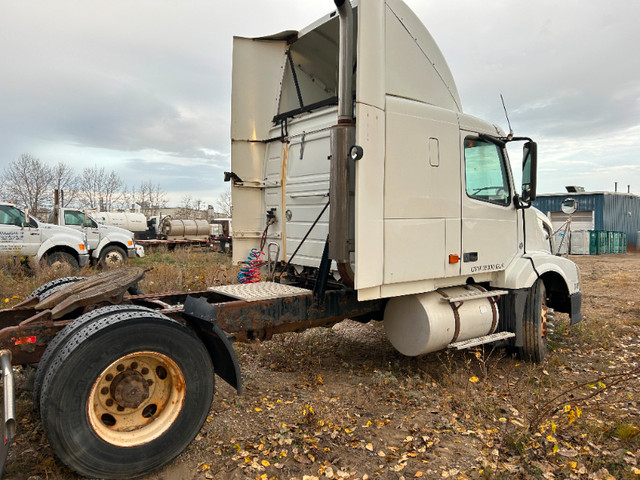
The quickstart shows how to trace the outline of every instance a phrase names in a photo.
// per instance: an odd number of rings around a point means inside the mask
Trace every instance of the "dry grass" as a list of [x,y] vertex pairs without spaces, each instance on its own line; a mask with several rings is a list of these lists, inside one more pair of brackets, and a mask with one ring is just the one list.
[[[152,252],[145,257],[128,260],[128,265],[141,267],[148,270],[140,285],[144,293],[157,293],[175,291],[193,291],[204,290],[209,286],[236,282],[238,267],[231,267],[230,256],[207,251],[184,248],[169,252]],[[5,309],[22,300],[39,286],[53,279],[68,276],[91,276],[100,272],[96,267],[85,267],[76,271],[66,270],[60,271],[39,263],[32,259],[25,261],[14,257],[0,256],[0,301]]]
[[237,282],[238,267],[232,267],[229,256],[208,251],[196,250],[185,248],[167,252],[152,252],[143,258],[137,258],[129,263],[149,270],[140,285],[144,293],[157,293],[175,291],[195,291],[204,290],[210,286]]

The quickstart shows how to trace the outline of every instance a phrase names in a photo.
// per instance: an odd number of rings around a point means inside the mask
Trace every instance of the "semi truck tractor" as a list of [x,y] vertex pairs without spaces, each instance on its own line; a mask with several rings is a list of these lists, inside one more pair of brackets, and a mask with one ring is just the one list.
[[[274,244],[291,277],[307,276],[310,282],[324,281],[316,273],[325,266],[331,280],[353,290],[359,301],[385,299],[384,324],[389,340],[402,354],[417,355],[456,345],[510,339],[525,358],[538,361],[544,356],[544,317],[550,308],[571,314],[572,322],[580,321],[580,280],[577,265],[551,253],[552,223],[531,205],[536,193],[537,144],[532,139],[505,134],[499,127],[464,113],[454,79],[435,41],[414,13],[402,1],[362,1],[355,9],[346,1],[336,1],[338,11],[302,30],[257,39],[235,38],[232,93],[232,171],[226,175],[232,183],[234,230],[233,261],[240,262],[250,256],[251,250]],[[521,187],[514,185],[506,145],[514,141],[523,144]]]
[[[231,139],[231,171],[225,175],[232,184],[234,230],[232,259],[243,266],[245,283],[213,287],[203,291],[145,295],[131,289],[145,273],[131,266],[84,279],[61,279],[42,286],[24,302],[0,314],[0,360],[5,381],[4,443],[0,451],[5,455],[15,428],[11,364],[37,363],[33,398],[52,449],[67,466],[88,477],[130,478],[163,465],[179,454],[197,435],[212,405],[215,373],[240,393],[243,385],[232,341],[267,340],[273,334],[331,325],[347,318],[363,322],[382,320],[390,342],[403,354],[415,356],[446,348],[460,349],[479,344],[507,345],[527,361],[540,362],[546,355],[546,323],[554,310],[568,313],[571,324],[581,321],[580,273],[574,263],[551,253],[551,223],[530,205],[536,194],[537,145],[532,139],[505,134],[500,128],[464,113],[453,77],[438,47],[420,20],[401,0],[335,0],[334,11],[302,30],[258,38],[234,38],[233,51]],[[512,142],[522,143],[522,185],[515,186],[505,146]],[[273,281],[256,281],[260,273]]]
[[92,216],[76,209],[57,207],[50,213],[49,222],[78,230],[84,232],[87,237],[87,243],[92,263],[105,267],[111,267],[125,264],[128,258],[136,258],[136,249],[133,233],[123,228],[99,224]]

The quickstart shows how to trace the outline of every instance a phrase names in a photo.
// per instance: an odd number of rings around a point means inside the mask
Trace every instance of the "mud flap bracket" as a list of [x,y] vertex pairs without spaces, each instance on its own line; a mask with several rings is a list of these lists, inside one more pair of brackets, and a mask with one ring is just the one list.
[[222,329],[216,323],[217,305],[208,303],[204,297],[199,298],[188,296],[185,301],[182,315],[192,326],[196,327],[197,331],[208,350],[214,367],[215,373],[227,383],[237,390],[238,395],[242,393],[242,384],[241,373],[237,356],[230,340]]

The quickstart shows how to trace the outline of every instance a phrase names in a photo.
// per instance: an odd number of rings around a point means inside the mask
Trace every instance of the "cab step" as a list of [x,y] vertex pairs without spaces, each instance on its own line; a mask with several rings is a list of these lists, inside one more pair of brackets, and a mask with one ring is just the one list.
[[510,292],[506,290],[490,290],[482,292],[477,291],[467,294],[461,295],[454,297],[443,296],[439,299],[442,301],[452,303],[458,302],[462,302],[468,300],[473,300],[483,298],[497,297],[502,295],[506,295]]
[[488,335],[457,342],[449,344],[448,348],[459,350],[465,349],[484,344],[490,343],[515,337],[515,333],[509,332],[500,332]]

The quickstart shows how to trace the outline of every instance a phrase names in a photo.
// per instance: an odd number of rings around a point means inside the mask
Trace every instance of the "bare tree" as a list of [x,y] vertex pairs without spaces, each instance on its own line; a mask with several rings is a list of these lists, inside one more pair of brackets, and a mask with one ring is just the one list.
[[22,154],[18,159],[12,162],[5,168],[3,176],[4,180],[4,193],[8,200],[14,201],[18,204],[30,209],[30,211],[37,215],[43,208],[46,203],[50,201],[51,189],[53,178],[53,173],[51,168],[46,165],[39,159],[29,154]]
[[64,192],[61,202],[61,207],[66,207],[72,205],[78,196],[78,177],[73,168],[66,164],[60,162],[52,168],[53,178],[53,188]]
[[147,216],[158,215],[161,209],[165,208],[167,204],[166,193],[161,188],[159,184],[153,184],[150,180],[146,182],[142,182],[137,190],[135,187],[131,190],[130,197],[131,203],[137,203],[141,208],[141,212]]
[[194,199],[189,195],[185,195],[182,199],[176,212],[176,218],[185,219],[206,219],[207,215],[207,211],[202,209],[204,202],[200,199]]
[[227,217],[231,217],[232,213],[232,202],[231,191],[227,190],[219,195],[215,202],[215,205],[217,212]]
[[113,208],[120,199],[122,195],[121,189],[123,185],[121,178],[113,171],[106,173],[104,167],[98,169],[97,165],[89,168],[85,168],[79,180],[79,197],[85,208],[98,209],[101,211],[107,211]]
[[187,219],[191,218],[190,216],[193,209],[193,200],[191,195],[187,195],[183,196],[181,200],[175,213],[176,217],[182,219]]

